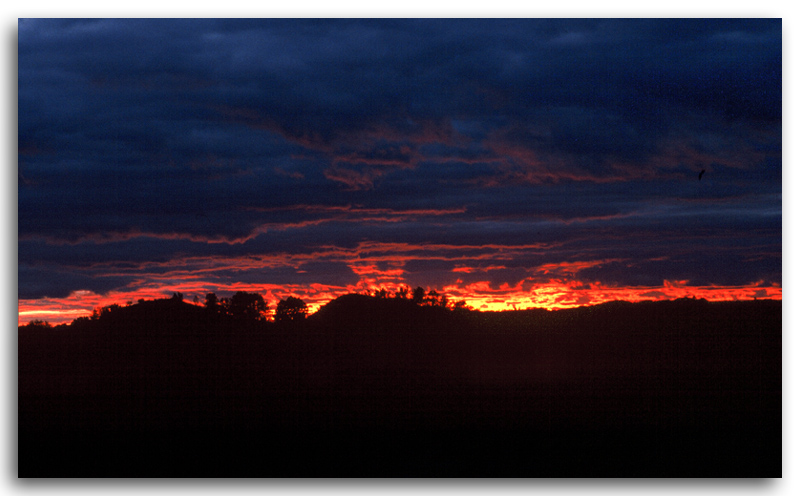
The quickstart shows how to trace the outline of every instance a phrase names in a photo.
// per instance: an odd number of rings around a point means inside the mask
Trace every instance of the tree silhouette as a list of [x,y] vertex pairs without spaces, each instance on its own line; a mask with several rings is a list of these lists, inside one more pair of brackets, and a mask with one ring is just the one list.
[[308,308],[305,302],[297,297],[289,296],[284,300],[280,300],[276,307],[275,318],[276,322],[292,322],[301,321],[305,319],[308,313]]
[[208,293],[205,298],[205,306],[208,311],[212,313],[219,313],[219,301],[215,293]]
[[53,327],[48,321],[38,320],[33,320],[28,323],[24,327],[28,329],[49,329]]
[[451,303],[452,309],[457,312],[461,312],[470,311],[471,307],[469,306],[465,300],[458,300]]
[[428,293],[423,299],[422,304],[426,306],[433,306],[448,307],[448,297],[444,294],[440,295],[436,290],[432,289]]
[[110,305],[95,308],[92,313],[91,320],[98,320],[99,318],[106,317],[112,313],[120,309],[120,305],[115,303]]
[[228,304],[228,313],[236,319],[248,321],[262,321],[266,320],[266,315],[268,306],[261,295],[256,293],[251,293],[240,291],[233,295]]
[[230,308],[230,298],[226,298],[224,297],[219,299],[218,303],[219,307],[219,314],[224,315],[231,315]]
[[425,291],[422,287],[418,287],[413,290],[412,296],[412,300],[415,304],[419,305],[422,304],[425,297]]

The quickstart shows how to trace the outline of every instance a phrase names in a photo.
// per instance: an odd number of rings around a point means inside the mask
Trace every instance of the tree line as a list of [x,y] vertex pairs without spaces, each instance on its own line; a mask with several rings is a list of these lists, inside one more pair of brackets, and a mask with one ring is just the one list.
[[[308,305],[301,298],[290,296],[277,302],[274,314],[271,314],[269,305],[262,295],[252,292],[238,291],[230,297],[219,297],[213,292],[207,293],[202,304],[209,317],[228,318],[241,322],[266,322],[273,319],[276,323],[293,323],[304,321],[309,313]],[[452,300],[445,294],[432,289],[427,291],[419,286],[413,289],[408,286],[402,286],[393,292],[382,287],[372,290],[365,290],[362,294],[379,299],[397,299],[409,301],[419,306],[439,307],[457,311],[473,310],[464,300]],[[95,308],[90,317],[79,317],[76,322],[97,320],[122,308],[118,303]],[[34,320],[25,325],[32,327],[51,327],[47,321]],[[184,295],[180,292],[174,292],[170,299],[176,302],[184,302]],[[202,306],[199,297],[195,295],[193,303],[198,306]],[[131,306],[134,302],[128,301],[126,306]],[[145,299],[139,299],[138,303],[144,303]]]
[[[270,319],[269,305],[260,294],[239,291],[229,298],[218,298],[214,292],[206,294],[204,306],[211,313],[249,320],[264,321]],[[380,299],[391,298],[409,300],[417,305],[447,308],[455,310],[468,310],[468,306],[464,300],[452,301],[446,294],[440,293],[433,289],[427,291],[420,286],[412,290],[409,286],[401,286],[398,290],[393,292],[382,287],[377,289],[364,291],[365,295]],[[302,299],[292,296],[279,300],[275,309],[274,318],[275,322],[295,322],[304,320],[308,316],[309,310],[307,305]],[[182,294],[176,292],[172,297],[182,299]]]

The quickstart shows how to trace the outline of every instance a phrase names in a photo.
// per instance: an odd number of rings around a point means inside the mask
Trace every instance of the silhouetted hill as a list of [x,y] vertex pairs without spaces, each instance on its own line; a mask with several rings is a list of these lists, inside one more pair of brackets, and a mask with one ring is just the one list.
[[[781,301],[719,302],[689,299],[667,302],[613,303],[558,311],[532,310],[501,312],[453,311],[437,306],[418,306],[409,300],[349,295],[335,299],[304,321],[279,324],[239,320],[171,298],[106,309],[94,317],[54,328],[24,326],[19,329],[19,446],[21,475],[276,476],[440,475],[579,476],[780,476],[781,454]],[[147,458],[132,455],[136,449],[145,449]]]
[[310,320],[319,326],[330,329],[364,331],[398,330],[400,332],[406,332],[420,326],[425,326],[430,330],[437,329],[439,325],[445,325],[453,316],[451,312],[445,308],[437,306],[420,306],[407,299],[389,298],[377,298],[369,296],[356,294],[349,294],[337,298],[325,305],[316,313],[311,316]]
[[43,376],[62,383],[73,379],[73,375],[81,377],[79,383],[69,388],[67,384],[59,385],[67,391],[73,388],[89,387],[91,383],[88,378],[102,380],[104,371],[126,367],[132,372],[137,371],[143,374],[166,373],[165,367],[174,368],[197,354],[198,332],[204,326],[202,309],[178,300],[170,299],[143,302],[129,307],[112,307],[94,319],[83,318],[75,321],[68,327],[21,329],[19,339],[19,365],[21,393],[26,391],[27,383],[22,382],[30,376],[37,377],[36,386],[48,385],[47,381],[39,381]]

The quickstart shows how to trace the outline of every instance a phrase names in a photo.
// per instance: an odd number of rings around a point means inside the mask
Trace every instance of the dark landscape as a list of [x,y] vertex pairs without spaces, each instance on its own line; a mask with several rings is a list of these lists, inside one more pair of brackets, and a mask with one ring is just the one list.
[[19,328],[19,477],[487,477],[781,477],[781,300],[712,302],[701,299],[630,303],[620,302],[554,311],[539,309],[487,313],[399,296],[351,294],[337,298],[312,315],[282,307],[275,319],[265,319],[257,295],[240,294],[229,300],[192,306],[180,296],[98,309],[93,316],[55,327],[38,321]]

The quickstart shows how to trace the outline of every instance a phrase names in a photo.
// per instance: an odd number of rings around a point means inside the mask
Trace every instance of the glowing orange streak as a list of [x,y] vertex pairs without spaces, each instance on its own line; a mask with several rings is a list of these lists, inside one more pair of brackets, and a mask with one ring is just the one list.
[[375,265],[371,264],[366,265],[353,263],[348,265],[354,273],[360,276],[372,275],[384,277],[397,277],[401,276],[406,272],[402,269],[396,269],[380,270]]
[[487,272],[493,270],[503,270],[508,267],[502,266],[488,266],[484,267],[457,267],[450,270],[455,273],[468,273]]
[[495,289],[486,281],[477,282],[465,286],[453,285],[447,286],[442,290],[453,298],[466,300],[469,305],[481,310],[501,310],[531,308],[542,308],[555,309],[597,304],[617,300],[623,300],[633,302],[648,300],[664,300],[685,297],[705,298],[710,301],[723,301],[758,298],[765,299],[782,299],[782,290],[779,286],[763,287],[757,285],[723,287],[719,286],[687,286],[684,281],[664,281],[664,286],[644,287],[606,287],[597,283],[589,285],[587,289],[576,289],[576,286],[586,286],[575,281],[567,285],[558,279],[543,283],[537,283],[529,290],[522,289],[522,282],[510,290],[501,286]]
[[539,265],[537,272],[545,275],[553,273],[570,274],[574,274],[581,270],[613,262],[619,261],[622,259],[606,259],[602,260],[585,261],[565,262]]

